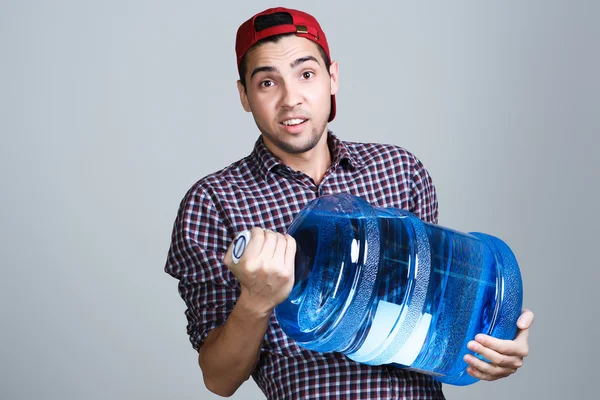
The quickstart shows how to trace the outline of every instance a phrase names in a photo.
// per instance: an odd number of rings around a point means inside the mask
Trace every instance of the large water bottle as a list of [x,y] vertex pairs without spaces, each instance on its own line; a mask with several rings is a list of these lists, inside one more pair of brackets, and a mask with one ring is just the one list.
[[513,339],[516,333],[516,321],[522,310],[522,285],[519,267],[509,247],[498,238],[481,233],[462,233],[422,221],[413,214],[400,209],[373,207],[360,198],[346,194],[321,196],[310,203],[294,220],[287,232],[296,239],[295,284],[288,299],[275,309],[276,317],[283,331],[303,347],[320,352],[341,352],[354,361],[372,365],[391,364],[431,375],[440,381],[455,385],[466,385],[478,381],[466,373],[467,364],[462,359],[469,351],[466,346],[479,332],[503,339]]

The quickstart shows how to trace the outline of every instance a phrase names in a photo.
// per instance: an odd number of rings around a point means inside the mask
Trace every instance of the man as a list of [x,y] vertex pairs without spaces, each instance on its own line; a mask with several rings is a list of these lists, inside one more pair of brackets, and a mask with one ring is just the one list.
[[[235,40],[239,73],[238,89],[243,108],[252,114],[261,134],[249,156],[197,182],[184,197],[174,226],[172,242],[165,270],[180,281],[179,291],[187,306],[188,330],[193,347],[199,351],[199,362],[207,389],[228,397],[251,375],[269,399],[348,399],[443,398],[440,384],[429,376],[389,366],[370,366],[356,363],[339,353],[323,354],[306,350],[284,335],[274,318],[273,309],[287,297],[293,287],[295,242],[285,231],[299,211],[311,200],[321,195],[343,192],[354,194],[377,206],[390,206],[407,209],[426,221],[437,223],[437,202],[435,189],[427,171],[416,157],[398,146],[343,142],[328,130],[328,123],[336,117],[335,97],[338,87],[338,64],[332,61],[324,32],[312,16],[296,10],[276,8],[257,14],[240,26]],[[469,374],[484,380],[493,380],[510,375],[520,367],[528,349],[527,336],[534,315],[527,310],[517,323],[521,330],[514,341],[502,341],[484,336],[468,344],[470,348],[492,362],[488,363],[468,356]],[[232,262],[231,243],[237,232],[251,228],[251,240],[238,264]]]

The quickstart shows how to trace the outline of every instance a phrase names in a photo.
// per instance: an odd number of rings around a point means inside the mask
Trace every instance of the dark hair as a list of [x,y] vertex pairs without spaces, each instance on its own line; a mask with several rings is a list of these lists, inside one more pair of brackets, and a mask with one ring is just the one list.
[[[254,22],[255,28],[257,32],[275,26],[286,24],[293,24],[293,20],[290,14],[281,12],[257,17]],[[266,43],[276,43],[284,37],[295,35],[295,33],[287,33],[285,34],[275,35],[263,39],[254,44],[243,56],[240,62],[239,74],[241,83],[246,91],[246,84],[245,77],[247,72],[246,57],[249,52],[256,47],[257,47]],[[330,62],[329,58],[322,47],[319,44],[315,43],[320,53],[325,65],[326,70],[329,74]]]

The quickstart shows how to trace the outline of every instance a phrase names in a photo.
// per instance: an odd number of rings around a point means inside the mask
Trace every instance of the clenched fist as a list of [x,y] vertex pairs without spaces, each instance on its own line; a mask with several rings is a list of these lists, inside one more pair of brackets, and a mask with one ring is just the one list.
[[265,316],[270,315],[273,309],[287,298],[292,289],[294,282],[294,263],[296,248],[296,243],[293,237],[260,228],[252,228],[251,237],[238,263],[234,264],[232,256],[233,242],[229,247],[225,257],[224,262],[237,278],[241,287],[241,294],[252,308],[253,312]]

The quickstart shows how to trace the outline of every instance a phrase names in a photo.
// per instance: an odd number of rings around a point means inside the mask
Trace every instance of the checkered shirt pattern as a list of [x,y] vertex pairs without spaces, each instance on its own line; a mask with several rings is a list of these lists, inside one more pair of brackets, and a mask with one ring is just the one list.
[[[425,221],[437,223],[437,197],[431,178],[421,162],[405,149],[394,145],[358,143],[341,141],[330,131],[327,139],[333,161],[319,186],[304,173],[295,171],[286,166],[267,149],[260,136],[250,155],[217,172],[202,178],[186,194],[181,203],[175,222],[165,272],[179,280],[179,292],[186,304],[187,330],[193,347],[198,350],[211,330],[224,324],[240,293],[239,283],[222,261],[229,245],[237,233],[256,226],[283,233],[303,207],[318,196],[337,193],[349,193],[363,198],[374,206],[407,209]],[[284,334],[272,313],[258,363],[252,375],[255,381],[269,399],[443,399],[441,384],[427,375],[391,366],[371,366],[357,363],[338,353],[320,353],[306,350]]]

